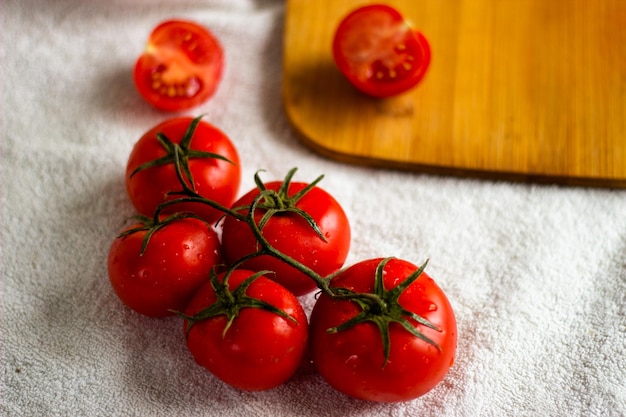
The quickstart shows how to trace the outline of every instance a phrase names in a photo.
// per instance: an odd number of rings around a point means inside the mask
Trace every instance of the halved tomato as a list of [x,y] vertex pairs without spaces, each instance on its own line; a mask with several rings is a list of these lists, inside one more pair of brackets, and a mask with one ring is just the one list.
[[411,26],[398,10],[386,5],[375,4],[361,7],[348,14],[340,23],[335,33],[333,44],[333,55],[338,68],[357,89],[368,95],[380,98],[388,97],[402,93],[412,88],[423,78],[430,63],[431,53],[429,43],[423,35]]
[[179,111],[191,108],[204,102],[214,94],[221,79],[224,65],[224,54],[221,45],[211,32],[202,26],[191,21],[169,20],[158,25],[151,33],[144,51],[137,61],[134,70],[134,81],[137,89],[144,99],[158,109],[169,111]]

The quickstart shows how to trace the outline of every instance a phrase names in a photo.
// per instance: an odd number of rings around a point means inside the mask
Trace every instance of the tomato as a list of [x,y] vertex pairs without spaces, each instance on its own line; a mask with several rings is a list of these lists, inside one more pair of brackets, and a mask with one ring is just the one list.
[[210,31],[200,25],[190,21],[170,20],[161,23],[151,32],[145,49],[136,62],[134,70],[134,80],[137,90],[145,100],[156,108],[167,111],[178,111],[188,109],[203,103],[214,94],[221,79],[224,65],[224,53],[220,44]]
[[[407,401],[425,394],[443,379],[454,360],[457,334],[454,312],[444,293],[428,275],[407,261],[391,258],[386,260],[374,259],[359,262],[336,276],[331,282],[331,288],[343,288],[359,293],[376,294],[386,302],[379,304],[370,299],[360,299],[360,303],[356,301],[332,298],[325,294],[320,296],[313,308],[310,321],[311,355],[316,367],[325,380],[336,389],[350,396],[366,400],[385,402]],[[388,344],[383,343],[383,337],[388,330]],[[414,282],[407,279],[413,274]],[[416,334],[409,332],[403,323]]]
[[[132,203],[138,212],[146,216],[152,216],[160,203],[181,197],[167,193],[182,191],[182,186],[176,170],[174,148],[178,148],[183,173],[186,183],[194,187],[196,193],[227,207],[233,202],[237,195],[241,178],[238,153],[233,143],[224,133],[214,126],[197,118],[181,117],[171,119],[159,124],[146,132],[137,142],[131,152],[126,169],[126,189]],[[222,212],[203,203],[193,202],[173,205],[163,212],[184,211],[193,212],[208,221],[214,221],[221,217]]]
[[390,6],[377,4],[364,6],[352,11],[339,24],[335,32],[332,48],[335,62],[339,69],[356,88],[366,94],[379,98],[394,96],[413,88],[423,78],[430,63],[431,55],[430,47],[425,37],[415,29],[410,24],[397,10]]
[[[273,191],[273,198],[266,198],[254,213],[256,225],[260,224],[262,217],[272,210],[277,210],[261,228],[262,235],[275,249],[294,259],[323,277],[335,272],[343,266],[349,251],[351,235],[349,220],[340,204],[327,192],[315,185],[300,196],[301,192],[312,184],[301,182],[293,182],[289,181],[273,181],[263,185],[266,190]],[[275,272],[269,277],[284,286],[297,296],[301,296],[311,292],[317,288],[317,284],[305,273],[298,270],[279,259],[270,255],[263,255],[246,260],[242,266],[255,271],[268,270]],[[246,256],[255,253],[259,247],[256,239],[247,222],[229,216],[224,219],[222,234],[223,253],[227,263],[232,264]],[[232,205],[242,213],[248,214],[250,205],[261,192],[258,187],[251,190]],[[298,211],[307,213],[319,228],[319,235]]]
[[[182,312],[197,289],[208,280],[211,269],[221,262],[220,245],[217,233],[206,223],[195,218],[183,218],[177,216],[156,225],[148,221],[135,224],[113,241],[108,254],[108,275],[113,288],[123,303],[138,313],[153,317],[164,317],[173,314],[171,310]],[[143,243],[147,243],[143,251]]]
[[224,285],[224,273],[201,287],[189,304],[185,314],[192,319],[185,320],[186,340],[187,346],[197,363],[205,368],[222,381],[240,390],[255,391],[270,389],[287,381],[299,368],[306,350],[308,337],[308,325],[305,313],[297,298],[282,286],[263,276],[253,279],[255,272],[237,269],[232,271]]

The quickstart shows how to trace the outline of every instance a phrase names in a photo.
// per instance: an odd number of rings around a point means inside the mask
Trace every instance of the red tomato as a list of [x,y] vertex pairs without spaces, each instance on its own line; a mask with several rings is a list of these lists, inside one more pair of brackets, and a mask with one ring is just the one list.
[[[323,277],[335,272],[342,267],[349,252],[351,233],[348,218],[339,203],[326,191],[316,186],[312,188],[296,201],[285,202],[291,197],[303,190],[309,184],[301,182],[290,182],[282,199],[284,206],[292,205],[309,214],[318,226],[326,241],[322,240],[307,221],[299,214],[289,211],[281,211],[271,216],[261,229],[262,235],[274,248],[301,263]],[[284,286],[297,296],[309,293],[317,288],[316,283],[306,274],[270,255],[262,255],[244,262],[243,267],[256,271],[269,270],[276,274],[269,277]],[[257,241],[248,224],[229,215],[223,222],[222,242],[225,259],[229,265],[258,250]],[[254,188],[234,203],[233,207],[248,207],[259,194],[261,190]],[[265,184],[266,189],[278,191],[284,183],[279,180]],[[258,225],[267,210],[258,208],[255,212],[255,221]],[[238,211],[247,214],[248,208]]]
[[110,281],[115,291],[124,304],[139,313],[153,317],[163,317],[173,314],[170,310],[183,311],[189,301],[197,289],[208,280],[211,269],[220,262],[220,244],[216,232],[204,222],[194,218],[183,218],[165,224],[152,233],[142,254],[142,246],[144,239],[150,228],[142,223],[137,224],[128,229],[141,228],[138,232],[119,236],[113,242],[108,253],[108,272]]
[[333,44],[333,55],[338,68],[357,89],[371,96],[381,98],[393,96],[411,89],[423,78],[429,65],[431,57],[430,47],[425,37],[411,26],[396,9],[386,5],[369,5],[358,8],[346,16],[340,23],[335,33]]
[[[455,317],[451,305],[443,292],[427,274],[422,272],[407,288],[394,291],[409,276],[419,270],[415,265],[405,261],[392,258],[385,266],[380,258],[360,262],[347,269],[332,280],[331,287],[348,289],[360,293],[376,293],[376,276],[382,284],[378,291],[386,293],[384,306],[375,305],[370,311],[370,317],[379,322],[401,315],[393,309],[398,306],[407,311],[402,315],[409,326],[430,340],[423,339],[412,334],[396,321],[388,323],[389,339],[387,360],[381,331],[373,320],[363,320],[342,330],[328,332],[361,314],[365,311],[354,301],[331,299],[328,295],[322,294],[313,308],[310,325],[311,350],[312,358],[320,374],[336,389],[346,394],[360,399],[383,402],[407,401],[425,394],[443,379],[454,360],[457,334]],[[438,328],[434,329],[418,322],[408,312],[416,314]],[[385,267],[377,272],[378,265]]]
[[[247,287],[242,283],[253,275],[252,271],[234,270],[227,281],[227,286],[235,302],[225,299],[222,305],[211,282],[201,287],[188,306],[186,314],[190,316],[213,310],[209,317],[197,321],[188,329],[189,320],[184,321],[187,332],[187,346],[197,363],[206,368],[219,379],[236,388],[249,391],[266,390],[277,386],[288,380],[296,371],[300,365],[306,350],[308,335],[308,326],[305,312],[295,296],[278,284],[262,276],[258,277]],[[267,303],[291,318],[286,317],[259,307],[251,307],[247,305],[258,302]],[[233,316],[232,324],[228,324],[233,305],[241,307]],[[224,274],[217,279],[223,284]],[[224,289],[218,289],[217,294],[221,293]]]
[[[126,170],[126,189],[132,203],[139,213],[151,217],[160,203],[180,197],[180,195],[167,195],[182,190],[182,186],[176,172],[174,153],[174,146],[178,144],[183,172],[186,165],[189,169],[185,177],[187,184],[192,183],[196,192],[202,196],[217,202],[227,207],[234,201],[240,185],[241,175],[238,153],[233,143],[222,131],[198,118],[181,117],[168,120],[147,131],[136,143],[129,157]],[[187,211],[195,213],[210,222],[217,220],[223,213],[203,203],[184,203],[175,205],[164,211],[166,213]],[[163,143],[156,135],[164,135],[171,143]],[[190,182],[189,173],[194,180]]]
[[137,61],[134,70],[134,81],[137,89],[144,99],[158,109],[169,111],[178,111],[191,108],[204,102],[213,95],[221,79],[224,63],[224,55],[220,43],[207,29],[193,22],[178,20],[170,20],[159,24],[151,33],[144,51]]

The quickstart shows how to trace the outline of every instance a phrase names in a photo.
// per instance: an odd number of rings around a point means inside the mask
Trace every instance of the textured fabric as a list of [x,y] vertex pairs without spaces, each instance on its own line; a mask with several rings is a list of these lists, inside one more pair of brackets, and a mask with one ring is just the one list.
[[[1,252],[0,416],[224,416],[626,416],[626,192],[438,177],[339,164],[319,156],[303,146],[286,119],[281,102],[281,57],[285,3],[278,0],[212,0],[176,1],[154,0],[5,0],[0,3],[1,28],[0,195]],[[206,114],[206,119],[228,133],[239,149],[243,170],[241,193],[253,187],[253,173],[264,168],[263,179],[281,179],[291,167],[298,166],[296,180],[309,181],[325,173],[321,185],[343,205],[352,223],[353,239],[348,265],[366,258],[394,256],[419,264],[429,257],[428,272],[447,293],[457,315],[459,339],[456,362],[445,379],[430,393],[409,403],[377,404],[353,400],[331,389],[307,362],[291,381],[268,392],[246,393],[229,388],[197,365],[185,347],[180,318],[150,319],[131,312],[116,297],[107,278],[106,261],[109,245],[133,210],[124,192],[124,169],[130,149],[143,132],[171,116],[151,109],[134,90],[131,71],[152,27],[170,17],[190,18],[209,27],[225,46],[226,72],[215,97],[186,115]],[[313,296],[301,299],[308,312],[313,307]]]

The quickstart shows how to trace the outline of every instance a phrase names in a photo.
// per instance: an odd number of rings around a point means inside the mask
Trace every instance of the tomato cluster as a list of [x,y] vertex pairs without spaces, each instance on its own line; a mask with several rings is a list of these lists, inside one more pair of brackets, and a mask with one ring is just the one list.
[[[256,187],[235,201],[240,184],[240,168],[236,148],[226,134],[199,118],[176,117],[149,130],[138,140],[129,157],[126,174],[128,196],[140,213],[135,223],[124,230],[111,244],[108,260],[109,279],[121,301],[136,312],[156,318],[176,314],[183,318],[187,347],[197,362],[223,381],[242,390],[265,390],[286,382],[296,371],[308,353],[322,376],[340,391],[357,398],[378,401],[406,401],[428,392],[443,378],[453,361],[456,345],[456,326],[453,311],[443,292],[422,269],[406,261],[393,258],[364,260],[342,271],[350,247],[351,233],[349,221],[339,202],[319,186],[322,176],[309,183],[292,181],[296,170],[292,169],[283,180],[264,183],[256,173]],[[309,321],[298,297],[320,290]]]
[[[182,320],[186,344],[195,361],[222,381],[238,389],[254,391],[270,389],[290,380],[304,360],[311,360],[323,378],[340,392],[364,400],[387,402],[411,400],[427,392],[442,380],[453,362],[456,349],[456,320],[447,297],[421,267],[397,258],[366,259],[343,270],[350,248],[351,230],[347,215],[337,200],[318,185],[323,175],[310,182],[294,182],[295,167],[283,179],[263,183],[258,172],[254,175],[255,187],[239,197],[241,170],[238,152],[230,137],[201,117],[174,117],[151,128],[136,142],[129,156],[125,174],[127,195],[139,214],[112,242],[108,257],[108,275],[114,291],[128,308],[149,317],[179,316]],[[215,52],[217,43],[191,24],[162,24],[153,32],[151,43],[183,49],[185,58],[175,55],[173,62],[154,52],[155,47],[149,47],[137,64],[135,75],[140,81],[157,72],[160,81],[172,68],[181,70],[180,59],[190,59],[198,64],[208,61],[197,52],[203,48]],[[221,48],[212,60],[213,75],[196,82],[209,86],[221,72]],[[180,94],[158,101],[163,109],[193,104],[184,100]],[[318,290],[319,294],[309,317],[299,298]]]

